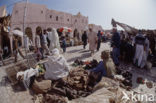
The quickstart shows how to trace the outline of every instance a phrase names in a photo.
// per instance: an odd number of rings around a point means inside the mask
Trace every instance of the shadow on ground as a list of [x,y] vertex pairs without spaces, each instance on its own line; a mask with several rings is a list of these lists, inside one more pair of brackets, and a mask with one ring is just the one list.
[[70,58],[72,59],[67,60],[67,62],[73,62],[78,59],[81,60],[86,59],[84,58],[89,58],[91,56],[90,53],[84,53],[86,54],[82,54],[81,56]]
[[73,53],[78,52],[84,49],[78,49],[80,50],[75,50],[67,51],[67,53]]

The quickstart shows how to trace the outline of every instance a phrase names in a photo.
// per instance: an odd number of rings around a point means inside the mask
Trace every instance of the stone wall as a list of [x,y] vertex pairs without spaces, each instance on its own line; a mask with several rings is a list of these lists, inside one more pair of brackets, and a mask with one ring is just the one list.
[[[57,29],[63,27],[68,27],[72,29],[74,32],[74,29],[78,29],[79,31],[80,32],[84,30],[88,25],[88,17],[81,15],[81,13],[76,14],[78,15],[73,15],[69,13],[62,12],[54,10],[50,10],[44,5],[42,5],[29,3],[27,5],[27,9],[25,27],[24,29],[28,28],[27,27],[31,28],[33,36],[33,42],[34,44],[34,40],[36,33],[36,29],[37,27],[41,27],[42,29],[55,28]],[[12,16],[11,21],[11,31],[17,29],[17,28],[23,31],[23,26],[24,8],[26,3],[22,2],[21,3],[17,3],[13,8]]]

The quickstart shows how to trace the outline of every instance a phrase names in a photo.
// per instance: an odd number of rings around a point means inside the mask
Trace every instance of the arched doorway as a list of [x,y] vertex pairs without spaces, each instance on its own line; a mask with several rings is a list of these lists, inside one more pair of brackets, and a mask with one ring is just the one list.
[[25,33],[32,42],[33,40],[32,29],[29,27],[28,26],[25,30]]
[[36,29],[36,34],[38,34],[42,33],[42,29],[39,25]]
[[18,27],[17,27],[13,30],[20,30],[20,31],[22,30]]

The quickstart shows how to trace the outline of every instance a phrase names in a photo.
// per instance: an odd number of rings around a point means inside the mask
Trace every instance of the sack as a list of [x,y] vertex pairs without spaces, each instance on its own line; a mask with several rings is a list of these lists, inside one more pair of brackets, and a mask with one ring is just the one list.
[[32,88],[35,93],[39,94],[42,93],[40,94],[45,93],[49,92],[47,91],[50,90],[51,86],[51,80],[43,80],[40,82],[39,82],[35,80],[32,86]]

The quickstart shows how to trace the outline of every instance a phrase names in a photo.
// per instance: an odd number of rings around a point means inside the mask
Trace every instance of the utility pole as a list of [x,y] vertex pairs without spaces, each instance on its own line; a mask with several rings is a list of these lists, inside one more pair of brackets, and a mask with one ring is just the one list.
[[[25,32],[25,25],[27,13],[27,8],[28,0],[26,0],[25,7],[24,8],[24,12],[23,23],[23,40],[25,37],[24,36],[26,35]],[[29,69],[30,67],[29,60],[28,59],[27,48],[25,47],[25,52],[28,65]],[[24,41],[24,46],[26,45]]]

